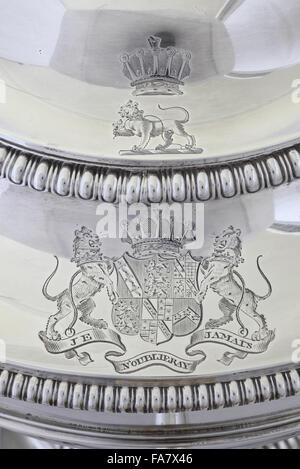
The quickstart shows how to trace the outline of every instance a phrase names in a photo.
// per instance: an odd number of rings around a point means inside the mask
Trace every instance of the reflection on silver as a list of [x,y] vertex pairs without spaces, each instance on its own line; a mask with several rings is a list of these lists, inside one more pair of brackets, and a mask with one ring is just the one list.
[[300,224],[298,223],[294,224],[296,223],[280,222],[282,223],[278,222],[272,225],[271,229],[273,229],[273,230],[285,233],[295,234],[299,234],[300,232]]
[[[257,0],[108,0],[103,6],[94,0],[25,0],[0,0],[0,142],[0,340],[7,352],[0,369],[0,427],[30,435],[23,444],[46,448],[43,439],[72,447],[121,447],[182,448],[263,447],[299,445],[289,438],[299,433],[300,357],[299,277],[300,273],[299,236],[300,161],[299,104],[300,63],[299,0]],[[134,238],[131,228],[122,238],[99,238],[104,203],[107,213],[125,200],[134,218],[136,205],[199,203],[204,204],[205,222],[188,228],[189,246],[173,234]],[[192,243],[199,230],[205,234],[203,244]]]
[[[159,56],[167,51],[186,51],[186,66],[180,52],[175,55],[176,68],[169,78],[185,82],[183,95],[174,94],[176,85],[157,101],[157,97],[140,88],[140,103],[146,114],[152,113],[159,103],[163,107],[182,106],[192,114],[191,132],[205,151],[185,157],[188,164],[201,165],[207,162],[215,163],[217,158],[243,158],[247,155],[256,156],[299,142],[298,116],[300,110],[292,101],[292,84],[300,75],[298,15],[300,7],[298,0],[289,0],[283,4],[281,0],[255,0],[233,1],[206,0],[179,2],[165,1],[163,5],[157,1],[150,4],[145,0],[134,3],[110,0],[100,7],[96,0],[89,0],[88,5],[70,0],[45,0],[43,6],[35,1],[1,0],[0,51],[0,79],[7,85],[6,102],[0,105],[0,135],[8,141],[46,152],[63,153],[65,157],[91,163],[124,164],[120,156],[118,142],[111,141],[111,124],[115,119],[115,112],[130,96],[130,84],[134,79],[124,76],[120,56],[127,51],[133,73],[138,80],[149,80],[151,90],[160,93],[160,86],[167,78],[164,58],[161,65],[164,70],[148,69],[135,53],[144,47],[146,39],[152,37],[151,43]],[[156,165],[179,165],[182,155],[168,154],[156,155]],[[150,166],[154,156],[141,153],[138,160]],[[128,163],[137,162],[136,154],[127,156]],[[157,91],[152,80],[158,78]]]
[[[230,344],[221,343],[221,330],[217,327],[218,342],[202,343],[194,348],[205,352],[206,359],[199,363],[194,373],[181,373],[158,365],[142,369],[132,374],[119,373],[116,367],[104,358],[111,345],[99,342],[78,349],[79,354],[88,353],[93,361],[83,368],[78,360],[66,360],[64,354],[49,355],[36,333],[46,327],[48,317],[57,315],[56,304],[43,297],[42,286],[51,270],[53,252],[59,256],[61,266],[45,292],[51,297],[60,294],[62,311],[71,302],[68,293],[70,279],[77,271],[77,262],[90,260],[90,255],[101,264],[93,234],[84,238],[87,244],[75,242],[75,257],[72,252],[73,227],[83,224],[95,232],[98,220],[93,202],[64,199],[58,205],[56,197],[5,184],[2,180],[0,203],[1,219],[6,223],[0,223],[1,237],[0,249],[5,271],[1,270],[1,310],[7,313],[2,315],[1,332],[8,344],[8,359],[5,370],[0,373],[1,395],[7,409],[13,413],[12,405],[17,405],[20,412],[31,413],[32,417],[26,432],[53,440],[67,442],[72,446],[107,447],[112,424],[115,435],[110,437],[109,446],[136,445],[136,428],[146,428],[149,436],[140,445],[154,445],[155,431],[149,433],[149,427],[159,423],[164,435],[160,443],[164,448],[170,444],[167,421],[182,421],[178,437],[186,448],[190,445],[189,425],[197,429],[197,444],[207,447],[207,441],[201,433],[201,425],[222,421],[236,430],[236,421],[244,421],[235,440],[237,446],[249,445],[258,446],[275,438],[268,431],[268,409],[274,405],[277,417],[276,428],[280,428],[284,406],[298,400],[300,391],[300,382],[297,364],[290,363],[291,346],[298,329],[298,316],[293,307],[299,275],[299,263],[290,261],[297,258],[296,236],[284,244],[282,236],[267,231],[273,225],[278,205],[288,207],[290,218],[297,214],[299,184],[231,200],[206,202],[205,244],[195,255],[205,271],[199,273],[199,283],[204,289],[208,271],[213,264],[217,267],[214,253],[225,247],[230,259],[215,274],[234,262],[231,249],[235,243],[242,248],[244,263],[234,268],[245,281],[246,300],[253,292],[263,297],[267,292],[256,264],[257,255],[263,253],[262,268],[272,284],[273,294],[264,302],[258,302],[258,314],[264,313],[269,324],[268,331],[276,330],[276,338],[263,350],[260,339],[255,342],[261,353],[248,355],[244,360],[234,359],[228,369],[217,360],[225,354],[229,358],[237,352],[232,346],[243,343],[251,343],[256,323],[241,312],[242,323],[247,322],[250,336],[237,338],[232,335],[240,330],[235,313],[232,321],[219,327],[226,328]],[[177,337],[160,345],[148,343],[140,335],[140,330],[133,336],[121,326],[118,307],[112,318],[113,305],[108,296],[110,279],[117,294],[121,293],[122,270],[120,265],[116,274],[105,275],[96,262],[91,276],[82,274],[74,279],[74,297],[81,284],[96,304],[94,310],[92,300],[82,304],[74,330],[84,330],[94,327],[79,320],[81,316],[96,325],[102,320],[121,337],[129,355],[111,357],[116,363],[128,358],[141,359],[140,355],[151,350],[159,351],[159,357],[176,363],[196,332],[211,333],[205,326],[210,319],[219,322],[218,291],[227,298],[229,293],[221,279],[215,290],[213,280],[203,302],[203,319],[198,329],[187,336]],[[110,259],[123,259],[129,245],[103,239],[101,251],[111,273]],[[80,443],[74,433],[62,434],[56,425],[73,426],[77,418],[89,422],[89,436],[82,430]],[[146,259],[131,266],[137,279],[145,288],[160,287],[159,282],[143,281],[140,266],[155,260],[153,251]],[[265,434],[258,443],[248,424],[250,417]],[[70,327],[73,311],[71,307],[71,313],[56,325],[59,333]],[[242,229],[231,236],[221,233],[231,222]],[[57,353],[63,340],[50,340]],[[291,271],[291,278],[283,282],[282,271]],[[241,283],[237,280],[237,299],[241,298]],[[196,355],[187,359],[195,362],[205,355]],[[274,255],[279,249],[282,255],[278,263]],[[220,440],[217,436],[210,445],[219,446]],[[51,411],[50,421],[55,417],[56,431],[48,420]],[[145,252],[146,242],[139,252],[141,257]],[[17,431],[21,422],[15,422],[13,428]],[[228,438],[225,443],[231,447],[232,443]],[[47,436],[40,428],[47,428]],[[105,426],[106,440],[102,439]],[[75,262],[70,264],[69,259],[74,257]],[[133,299],[125,294],[121,298]],[[285,315],[281,314],[284,302]],[[2,418],[1,425],[8,425]],[[182,262],[179,254],[175,259]]]

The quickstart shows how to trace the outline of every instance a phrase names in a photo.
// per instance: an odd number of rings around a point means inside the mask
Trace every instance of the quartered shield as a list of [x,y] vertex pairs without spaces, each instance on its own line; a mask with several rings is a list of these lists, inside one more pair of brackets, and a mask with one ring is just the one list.
[[157,345],[169,341],[175,336],[179,337],[188,335],[195,331],[200,325],[202,320],[202,306],[195,300],[197,292],[196,281],[197,271],[199,263],[189,255],[166,258],[159,254],[147,259],[137,259],[127,253],[115,263],[118,279],[117,288],[119,300],[113,309],[112,318],[115,328],[122,334],[134,336],[139,335],[144,341]]

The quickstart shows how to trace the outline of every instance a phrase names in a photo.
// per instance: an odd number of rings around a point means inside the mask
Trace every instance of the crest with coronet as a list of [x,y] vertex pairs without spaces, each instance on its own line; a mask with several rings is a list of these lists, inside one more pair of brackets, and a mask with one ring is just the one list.
[[161,47],[162,38],[151,35],[148,39],[149,47],[140,49],[133,52],[122,55],[121,60],[123,64],[123,71],[125,75],[131,82],[131,86],[135,88],[134,95],[138,96],[153,95],[182,95],[183,93],[180,88],[184,85],[184,79],[188,78],[191,72],[190,63],[192,56],[191,52],[173,47]]

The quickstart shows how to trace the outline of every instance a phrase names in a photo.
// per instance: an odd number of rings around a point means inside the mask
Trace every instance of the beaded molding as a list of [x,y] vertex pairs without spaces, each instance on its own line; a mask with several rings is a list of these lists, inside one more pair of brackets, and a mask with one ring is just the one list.
[[295,369],[279,373],[227,382],[186,385],[154,386],[116,386],[76,383],[65,380],[43,378],[29,374],[23,374],[3,369],[0,373],[0,397],[10,398],[31,403],[76,410],[118,413],[122,412],[133,413],[165,413],[195,411],[209,411],[219,409],[273,401],[293,396],[300,394],[300,369]]
[[294,146],[270,154],[248,159],[213,165],[206,165],[200,168],[147,169],[119,168],[113,169],[102,166],[69,161],[15,148],[7,144],[0,144],[0,177],[8,179],[11,183],[21,186],[27,186],[38,191],[51,193],[67,197],[75,197],[85,200],[96,200],[111,203],[122,201],[129,203],[136,203],[141,202],[148,203],[198,201],[204,201],[225,198],[231,198],[238,195],[257,192],[266,188],[276,187],[300,178],[300,146]]

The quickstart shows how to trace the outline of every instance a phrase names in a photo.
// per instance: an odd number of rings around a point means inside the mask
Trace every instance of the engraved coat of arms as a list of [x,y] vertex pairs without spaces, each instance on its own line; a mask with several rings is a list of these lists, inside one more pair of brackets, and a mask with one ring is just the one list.
[[115,263],[118,275],[117,291],[119,298],[118,302],[114,305],[112,315],[114,327],[122,334],[129,335],[139,335],[141,339],[152,344],[159,345],[169,341],[174,337],[189,335],[197,329],[202,319],[202,307],[195,299],[197,295],[196,278],[198,263],[188,254],[184,256],[158,253],[147,257],[139,258],[126,254]]
[[[265,317],[257,311],[258,303],[268,299],[272,293],[271,283],[261,268],[259,255],[257,262],[259,272],[268,285],[268,293],[264,296],[259,296],[246,287],[244,279],[237,269],[243,261],[241,254],[241,231],[230,227],[216,237],[212,254],[205,258],[194,258],[190,252],[185,250],[183,240],[157,238],[136,240],[120,258],[111,259],[103,255],[101,241],[98,235],[86,227],[75,232],[72,261],[78,267],[66,289],[55,295],[49,293],[51,282],[59,267],[58,258],[54,270],[44,283],[43,294],[49,300],[56,303],[56,312],[49,317],[46,328],[39,336],[50,354],[64,354],[69,359],[77,358],[84,367],[94,361],[89,353],[81,349],[96,343],[105,343],[115,349],[105,352],[105,359],[112,364],[116,372],[121,374],[134,373],[150,366],[163,366],[177,373],[191,374],[207,356],[199,346],[209,342],[235,350],[225,352],[219,362],[228,367],[234,359],[244,359],[250,354],[257,354],[265,352],[275,337],[274,331],[269,329]],[[201,330],[204,304],[209,291],[221,297],[218,307],[222,314],[221,318],[208,320]],[[168,342],[189,336],[183,357],[165,350]],[[100,317],[96,310],[95,295],[104,291],[111,302],[111,311],[107,310]],[[146,348],[141,354],[132,356],[126,345],[126,338],[137,337]],[[245,318],[250,319],[255,327],[251,332]],[[149,345],[154,349],[149,351]]]

